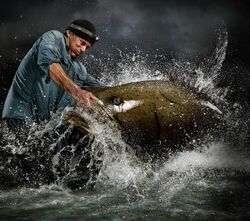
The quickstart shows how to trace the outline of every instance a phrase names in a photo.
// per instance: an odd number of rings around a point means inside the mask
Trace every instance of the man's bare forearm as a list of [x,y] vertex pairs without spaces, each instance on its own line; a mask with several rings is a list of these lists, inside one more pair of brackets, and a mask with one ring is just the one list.
[[70,94],[75,100],[77,105],[80,106],[90,108],[91,106],[90,99],[98,100],[92,93],[85,90],[83,90],[67,76],[60,64],[56,63],[54,63],[50,65],[50,76],[53,81],[59,86]]
[[80,89],[80,87],[69,78],[64,71],[60,64],[56,63],[52,63],[50,66],[50,76],[51,78],[56,84],[69,93],[74,97],[75,97]]

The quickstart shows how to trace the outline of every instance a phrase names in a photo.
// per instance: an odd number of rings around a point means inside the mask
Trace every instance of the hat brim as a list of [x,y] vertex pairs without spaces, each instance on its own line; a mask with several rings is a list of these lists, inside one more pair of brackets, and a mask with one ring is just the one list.
[[88,34],[85,33],[80,31],[80,30],[74,28],[69,26],[69,27],[66,28],[66,30],[69,30],[79,37],[85,40],[86,40],[92,45],[96,42],[96,38],[88,35]]

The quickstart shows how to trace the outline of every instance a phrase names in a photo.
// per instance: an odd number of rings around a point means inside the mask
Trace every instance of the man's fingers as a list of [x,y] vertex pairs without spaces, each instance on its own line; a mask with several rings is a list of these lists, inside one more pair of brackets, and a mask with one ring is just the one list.
[[83,99],[77,102],[77,106],[81,107],[82,108],[91,108],[91,104],[90,100],[85,98],[86,99]]
[[86,108],[91,108],[91,105],[90,101],[87,101],[86,106]]
[[103,106],[104,105],[102,101],[97,98],[96,96],[91,93],[91,98],[93,99],[99,104]]
[[95,100],[99,100],[94,94],[90,93],[90,98],[94,99]]
[[79,95],[77,105],[84,108],[90,108],[92,107],[91,103],[91,99],[95,100],[98,103],[102,105],[103,105],[102,101],[99,100],[95,95],[90,92],[86,91],[83,90],[83,91],[84,92]]

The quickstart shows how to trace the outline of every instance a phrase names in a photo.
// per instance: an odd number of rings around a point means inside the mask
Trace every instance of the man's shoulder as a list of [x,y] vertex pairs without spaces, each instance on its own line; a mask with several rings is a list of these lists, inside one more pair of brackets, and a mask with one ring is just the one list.
[[45,32],[42,36],[42,38],[53,38],[60,39],[64,39],[64,34],[57,30],[52,30]]

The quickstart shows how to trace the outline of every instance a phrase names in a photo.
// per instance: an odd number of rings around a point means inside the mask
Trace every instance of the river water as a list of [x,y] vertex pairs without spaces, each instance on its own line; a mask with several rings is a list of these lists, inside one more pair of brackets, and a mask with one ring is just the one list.
[[221,143],[212,143],[203,149],[198,151],[186,152],[180,153],[170,159],[160,168],[154,171],[149,170],[136,165],[129,165],[129,162],[115,162],[106,169],[105,173],[106,177],[101,179],[97,184],[95,188],[91,190],[86,189],[74,191],[54,185],[44,186],[36,189],[28,188],[20,188],[8,191],[1,191],[0,202],[1,207],[0,212],[1,220],[154,220],[248,220],[250,216],[250,195],[249,191],[250,183],[250,165],[249,156],[237,151],[231,151],[229,146],[226,146]]
[[[95,187],[84,187],[79,190],[72,190],[57,182],[37,187],[27,187],[21,186],[13,188],[0,190],[0,220],[30,220],[34,221],[75,220],[174,220],[250,220],[250,157],[247,136],[247,127],[244,109],[237,103],[232,104],[226,100],[227,88],[216,88],[216,81],[226,54],[227,36],[225,32],[219,40],[215,53],[209,61],[209,65],[195,67],[188,62],[172,61],[165,72],[161,70],[154,71],[135,55],[129,57],[130,62],[126,59],[118,64],[121,71],[120,75],[116,75],[109,84],[114,85],[134,81],[153,79],[169,79],[168,72],[177,73],[176,77],[210,97],[220,106],[224,107],[224,114],[228,129],[221,131],[221,135],[214,140],[210,140],[198,146],[194,150],[175,153],[158,165],[140,161],[135,155],[133,151],[127,151],[127,144],[107,130],[105,134],[99,133],[96,140],[90,145],[101,147],[104,151],[102,167],[96,179]],[[53,119],[43,127],[34,129],[33,135],[41,138],[39,144],[42,148],[46,143],[41,134],[50,130],[60,121],[60,117],[56,114]],[[0,148],[5,149],[11,148],[17,151],[19,147],[9,144]],[[106,83],[111,76],[104,72],[101,79]],[[2,164],[0,169],[2,173],[8,170]],[[2,176],[1,183],[14,182],[10,180],[4,180]],[[111,142],[104,142],[107,136]],[[12,161],[8,155],[5,161]],[[15,173],[13,179],[18,179]]]

